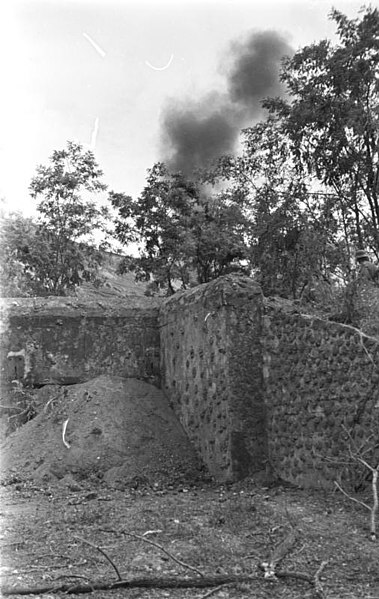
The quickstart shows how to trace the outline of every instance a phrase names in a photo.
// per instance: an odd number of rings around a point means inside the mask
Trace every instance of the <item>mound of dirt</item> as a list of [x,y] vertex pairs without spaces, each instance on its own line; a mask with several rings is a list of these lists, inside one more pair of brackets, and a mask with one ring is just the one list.
[[161,390],[143,381],[113,376],[102,375],[86,383],[51,389],[51,397],[47,395],[46,388],[40,390],[39,402],[41,407],[38,415],[9,436],[1,448],[3,477],[7,479],[15,474],[23,479],[33,479],[37,481],[51,481],[69,476],[77,480],[97,478],[120,488],[138,483],[156,484],[198,479],[201,474],[202,467],[188,439]]

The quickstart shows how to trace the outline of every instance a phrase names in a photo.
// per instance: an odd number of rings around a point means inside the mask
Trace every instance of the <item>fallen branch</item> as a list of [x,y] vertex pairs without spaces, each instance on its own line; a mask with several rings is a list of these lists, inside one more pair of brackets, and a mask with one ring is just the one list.
[[326,599],[326,596],[320,580],[320,577],[322,572],[326,566],[328,562],[327,561],[323,561],[318,569],[315,574],[314,578],[314,582],[315,590],[318,596],[322,599]]
[[[199,576],[203,577],[205,575],[201,571],[194,567],[180,560],[167,550],[161,545],[143,536],[133,533],[122,530],[118,533],[140,540],[157,548],[164,552],[167,556],[180,565],[185,568],[196,572]],[[102,529],[103,531],[108,532],[119,532],[117,531]]]
[[[113,590],[121,588],[154,588],[167,589],[190,588],[202,588],[219,587],[241,583],[258,583],[263,581],[260,577],[249,575],[220,575],[218,576],[204,576],[200,578],[136,578],[128,580],[113,581],[108,583],[103,581],[95,582],[88,581],[88,584],[73,586],[69,584],[65,584],[58,586],[53,585],[38,587],[0,587],[0,592],[3,596],[22,595],[34,595],[63,592],[67,594],[83,594],[92,592],[96,590]],[[317,572],[314,576],[300,572],[280,571],[276,573],[277,578],[282,579],[290,578],[306,582],[315,588]],[[321,571],[321,565],[317,573]]]
[[64,574],[59,576],[54,579],[56,581],[60,579],[74,578],[79,579],[90,580],[89,577],[82,575],[68,574]]
[[213,595],[219,591],[227,587],[231,586],[232,583],[224,583],[226,584],[222,584],[212,589],[205,594],[200,597],[199,599],[206,599]]
[[354,502],[362,506],[370,511],[371,511],[371,507],[367,504],[353,497],[346,492],[340,485],[337,481],[334,481],[335,486],[349,499]]
[[48,401],[45,405],[43,409],[43,412],[46,412],[48,407],[54,400],[58,399],[59,395],[59,394],[55,396],[54,396],[48,400]]
[[16,414],[12,415],[8,417],[8,421],[13,420],[11,419],[17,418],[26,414],[31,410],[34,411],[34,407],[30,404],[28,406],[21,411]]
[[[261,577],[246,575],[221,575],[217,576],[204,576],[200,578],[138,578],[109,582],[100,581],[88,582],[88,584],[73,586],[69,584],[63,584],[59,586],[49,585],[38,587],[0,587],[0,591],[3,596],[20,595],[37,595],[48,593],[84,594],[99,590],[114,590],[122,588],[151,588],[168,589],[191,588],[203,588],[218,587],[240,583],[258,583],[262,582]],[[315,584],[315,578],[307,574],[299,572],[286,572],[285,571],[276,573],[277,578],[292,578],[306,582],[314,586]]]
[[111,564],[115,571],[119,582],[123,579],[122,578],[119,571],[117,567],[111,559],[101,547],[97,546],[89,541],[77,536],[74,536],[74,538],[84,543],[85,543],[99,551],[108,561]]
[[259,565],[260,569],[264,571],[264,577],[267,579],[275,579],[277,575],[276,570],[277,565],[290,553],[292,552],[296,544],[299,537],[299,533],[291,521],[289,520],[291,526],[291,530],[281,542],[275,547],[270,556],[268,562],[263,562]]
[[49,585],[38,587],[1,587],[0,590],[3,596],[20,595],[38,595],[46,593],[54,593],[80,594],[89,593],[96,590],[113,590],[121,588],[158,588],[162,589],[219,587],[223,585],[241,582],[251,582],[260,580],[256,577],[250,576],[237,576],[219,575],[221,576],[197,578],[137,578],[129,580],[123,580],[115,582],[94,581],[87,584],[73,586],[70,584],[63,584],[59,586]]

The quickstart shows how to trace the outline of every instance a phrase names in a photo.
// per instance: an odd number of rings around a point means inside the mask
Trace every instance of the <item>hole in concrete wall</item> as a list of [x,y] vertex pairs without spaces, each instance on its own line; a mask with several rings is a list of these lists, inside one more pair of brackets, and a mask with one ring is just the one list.
[[13,355],[8,355],[8,376],[10,380],[21,380],[24,378],[25,368],[25,357],[20,353],[16,353]]

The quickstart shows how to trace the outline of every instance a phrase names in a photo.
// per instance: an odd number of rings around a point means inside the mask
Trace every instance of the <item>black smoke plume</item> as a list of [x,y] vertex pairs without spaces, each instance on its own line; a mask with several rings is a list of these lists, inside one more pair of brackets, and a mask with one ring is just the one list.
[[188,175],[197,167],[206,166],[210,159],[232,151],[238,134],[238,120],[237,113],[230,104],[228,99],[215,93],[211,93],[197,103],[188,104],[175,102],[165,108],[162,123],[162,141],[166,148],[165,160],[172,171],[181,171]]
[[181,171],[189,176],[197,167],[205,167],[224,153],[232,153],[241,128],[259,119],[262,115],[261,101],[266,97],[282,95],[284,91],[279,78],[282,57],[294,54],[293,50],[282,36],[274,31],[253,33],[243,42],[232,43],[229,54],[229,65],[223,69],[227,80],[227,94],[221,95],[214,92],[197,102],[172,102],[166,106],[162,114],[161,145],[162,158],[172,171]]
[[233,43],[231,49],[232,65],[228,74],[228,88],[231,102],[243,104],[253,118],[259,115],[261,108],[261,102],[264,97],[282,95],[284,90],[279,78],[282,57],[293,55],[293,51],[284,38],[274,31],[254,33],[244,42]]

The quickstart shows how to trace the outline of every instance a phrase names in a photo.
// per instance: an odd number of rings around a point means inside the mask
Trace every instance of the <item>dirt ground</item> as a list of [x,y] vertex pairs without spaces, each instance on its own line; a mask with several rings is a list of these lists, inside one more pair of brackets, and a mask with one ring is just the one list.
[[[106,481],[109,485],[121,488],[143,483],[176,482],[200,476],[202,467],[185,433],[168,404],[163,392],[155,386],[140,380],[107,375],[101,375],[87,382],[68,386],[48,385],[39,389],[20,391],[26,395],[25,402],[33,405],[36,416],[7,437],[1,447],[1,479],[6,482],[16,474],[24,480],[31,479],[45,482],[65,479],[80,481],[84,479]],[[12,392],[4,402],[10,404],[12,400]]]
[[[94,483],[87,480],[73,487],[67,479],[39,485],[31,482],[17,482],[16,476],[13,483],[0,488],[1,512],[1,584],[4,595],[19,588],[56,587],[62,584],[85,587],[90,593],[92,583],[117,581],[115,565],[122,579],[155,579],[154,587],[167,578],[200,580],[201,576],[189,568],[196,568],[205,576],[251,576],[250,580],[212,588],[138,588],[92,591],[91,596],[95,598],[203,598],[211,595],[220,599],[235,598],[324,599],[373,599],[379,597],[379,544],[369,540],[367,513],[337,494],[312,493],[277,485],[270,488],[258,486],[251,481],[225,486],[197,482],[191,485],[144,486],[126,490],[111,489],[105,482]],[[321,574],[319,592],[308,582],[289,577],[266,581],[259,565],[287,535],[294,525],[298,534],[296,543],[280,564],[278,570],[314,575],[324,560],[328,562]],[[159,545],[186,566],[181,565],[160,549],[150,544],[149,540]],[[50,589],[43,597],[56,597],[65,594]],[[142,540],[124,534],[132,533],[140,535]]]
[[[338,493],[312,493],[284,484],[267,487],[250,480],[227,486],[216,485],[204,470],[160,390],[142,381],[102,376],[85,383],[66,387],[46,386],[23,399],[32,403],[38,415],[8,436],[1,449],[2,473],[0,488],[0,584],[3,595],[21,596],[32,591],[36,597],[59,597],[79,589],[95,598],[171,598],[264,599],[379,599],[379,541],[369,541],[369,513]],[[276,569],[284,575],[275,580],[266,579],[260,566],[273,552],[283,557]],[[108,590],[97,588],[122,579],[141,586]],[[326,560],[316,587],[313,578]],[[195,580],[194,588],[181,588]],[[214,586],[206,586],[212,577]]]

